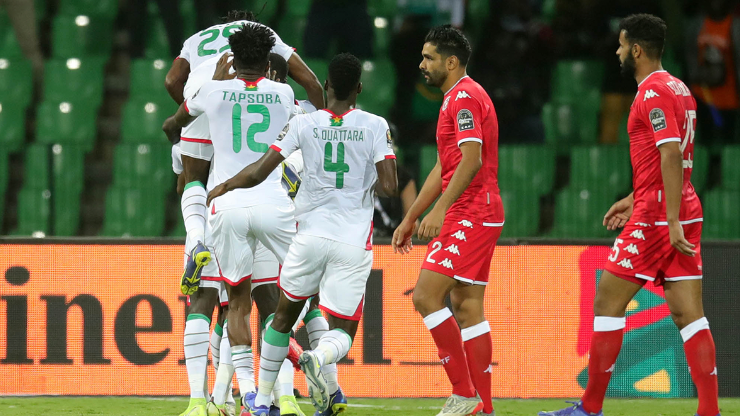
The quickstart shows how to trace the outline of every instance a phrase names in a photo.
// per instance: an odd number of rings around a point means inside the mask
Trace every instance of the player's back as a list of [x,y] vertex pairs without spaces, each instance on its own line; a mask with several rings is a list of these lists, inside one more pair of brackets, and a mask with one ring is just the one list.
[[633,184],[635,201],[633,219],[648,223],[664,222],[666,217],[665,196],[661,167],[661,156],[659,146],[668,142],[678,142],[683,156],[683,184],[681,209],[679,215],[681,221],[697,220],[702,217],[701,205],[690,180],[693,167],[694,141],[696,122],[696,103],[688,87],[679,79],[671,75],[666,71],[656,71],[643,80],[638,87],[638,92],[632,105],[628,123],[628,131],[630,138],[630,151],[633,170]]
[[384,118],[359,110],[352,110],[339,116],[327,110],[320,110],[313,113],[295,116],[272,147],[277,151],[301,149],[304,163],[301,187],[295,199],[298,233],[326,238],[361,247],[367,246],[371,229],[375,184],[378,178],[375,163],[386,158],[394,158],[388,125]]
[[[185,102],[190,113],[193,106],[197,106],[199,111],[204,111],[208,118],[214,151],[212,174],[214,186],[222,183],[239,173],[244,168],[260,159],[288,121],[292,111],[294,101],[292,89],[287,85],[261,78],[253,83],[240,79],[207,82],[195,96]],[[216,199],[214,203],[221,209],[267,204],[277,204],[290,203],[281,185],[281,169],[275,169],[264,182],[252,188],[235,190]]]

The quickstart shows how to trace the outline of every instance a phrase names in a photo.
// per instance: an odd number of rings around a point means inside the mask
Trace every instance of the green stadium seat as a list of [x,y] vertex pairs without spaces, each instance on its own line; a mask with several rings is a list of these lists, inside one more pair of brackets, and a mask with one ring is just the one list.
[[39,105],[37,113],[36,139],[39,143],[50,144],[73,144],[81,146],[87,152],[94,147],[96,135],[97,108],[85,102],[58,102],[44,101]]
[[0,101],[6,105],[26,109],[30,103],[33,96],[33,74],[30,62],[24,59],[12,59],[0,57]]
[[150,20],[144,55],[148,59],[164,59],[169,60],[175,58],[171,56],[171,52],[169,46],[167,34],[164,24],[160,18],[154,18]]
[[419,190],[429,174],[435,166],[437,162],[437,149],[436,145],[424,145],[421,149],[419,157]]
[[184,238],[188,235],[187,234],[185,227],[184,222],[181,218],[176,219],[176,224],[173,230],[170,232],[169,236],[172,237],[177,237]]
[[184,33],[183,40],[195,33],[198,29],[196,21],[196,13],[195,5],[193,0],[181,0],[179,5],[180,7],[180,12],[182,19]]
[[574,188],[565,188],[556,195],[556,201],[554,221],[554,225],[549,237],[562,238],[599,238],[612,236],[613,232],[608,231],[602,224],[603,217],[609,208],[616,200],[614,192],[608,189],[600,188],[593,190],[589,190]]
[[388,55],[393,34],[391,24],[393,23],[384,17],[376,17],[374,20],[374,40],[373,38],[374,46],[374,55],[377,57],[387,56]]
[[23,54],[17,41],[14,30],[8,17],[4,10],[0,10],[0,57],[9,58],[22,58]]
[[539,229],[540,217],[540,212],[539,195],[531,189],[514,189],[511,191],[501,191],[501,195],[506,215],[506,222],[503,228],[502,236],[504,238],[527,237],[536,235]]
[[57,58],[77,58],[97,56],[103,58],[109,57],[112,44],[113,21],[104,17],[83,14],[75,16],[57,15],[52,21],[52,55]]
[[290,16],[293,18],[305,18],[308,14],[310,9],[311,3],[310,1],[302,0],[286,0],[285,5],[285,9],[286,15]]
[[[0,150],[0,195],[4,195],[6,189],[8,184],[9,178],[9,165],[8,154],[1,149]],[[2,212],[0,209],[0,222],[2,219]]]
[[115,19],[118,13],[118,0],[59,0],[59,14],[68,16],[89,15],[104,17],[110,20]]
[[48,146],[41,144],[31,144],[26,149],[24,161],[24,188],[29,189],[51,189],[50,155]]
[[729,191],[721,189],[714,189],[702,197],[703,215],[704,220],[702,229],[704,238],[715,239],[740,239],[740,216],[738,216],[738,206],[740,206],[740,192],[736,191]]
[[603,145],[587,147],[581,146],[572,149],[571,154],[570,186],[576,189],[586,189],[590,190],[607,189],[616,194],[629,189],[631,182],[631,174],[629,150],[621,146],[607,146]]
[[473,34],[473,38],[478,38],[483,31],[485,26],[488,21],[489,13],[489,0],[468,0],[466,10],[465,26],[466,32],[469,31]]
[[371,17],[382,16],[388,18],[393,18],[397,15],[398,9],[397,0],[375,0],[368,2],[368,13]]
[[25,108],[0,102],[0,147],[4,153],[11,153],[20,150],[23,145],[25,138]]
[[147,190],[118,188],[114,186],[109,189],[106,198],[106,209],[102,235],[107,236],[150,237],[161,236],[164,230],[165,220],[165,198],[151,198]]
[[604,64],[600,61],[576,60],[562,60],[557,63],[552,75],[551,86],[551,93],[554,100],[564,100],[568,101],[581,100],[593,90],[600,91],[602,85],[604,70]]
[[68,145],[54,144],[51,148],[51,152],[53,173],[54,189],[67,193],[71,193],[80,194],[84,187],[84,180],[85,152],[83,148],[73,145]]
[[165,194],[171,190],[175,176],[172,174],[171,163],[171,146],[164,141],[160,144],[138,144],[122,143],[117,146],[114,158],[113,183],[115,187],[123,189],[151,189],[161,194]]
[[57,188],[53,193],[53,236],[72,236],[76,235],[79,227],[81,198],[80,192],[76,192]]
[[697,192],[700,193],[706,188],[709,168],[709,153],[706,147],[695,145],[694,148],[694,152],[692,156],[693,166],[691,178],[691,182]]
[[51,191],[47,189],[29,188],[25,187],[18,193],[18,228],[15,234],[29,236],[39,232],[48,235],[50,230],[51,200]]
[[721,175],[722,173],[721,185],[723,189],[732,190],[736,191],[740,190],[740,162],[740,145],[733,145],[729,146],[725,146],[721,152]]
[[539,196],[548,194],[552,191],[555,172],[555,150],[548,146],[500,146],[499,151],[499,168],[498,175],[500,188],[504,190],[518,191],[533,191]]
[[[278,23],[278,30],[280,38],[283,42],[299,51],[303,50],[303,39],[307,20],[303,17],[287,14],[282,17]],[[300,0],[303,3],[309,4],[306,1]]]
[[137,59],[132,62],[130,76],[130,97],[138,99],[145,99],[151,97],[159,101],[163,101],[170,98],[164,87],[165,80],[169,67],[168,63],[162,59]]
[[78,103],[83,101],[97,109],[102,101],[104,86],[104,60],[99,58],[69,58],[67,59],[53,59],[45,62],[44,81],[44,100],[54,102],[61,102],[66,101]]
[[385,60],[367,61],[363,62],[363,71],[361,79],[366,93],[358,95],[357,104],[358,108],[362,109],[381,116],[387,116],[395,100],[396,79],[395,70],[390,60],[384,59]]
[[123,142],[136,144],[143,143],[167,143],[166,137],[162,130],[162,126],[166,118],[170,116],[176,112],[178,107],[171,99],[160,102],[146,100],[132,99],[127,102],[123,112],[121,132]]
[[552,101],[543,105],[542,120],[544,125],[546,142],[550,144],[557,145],[559,150],[568,150],[563,144],[594,144],[598,141],[599,107],[600,96],[598,90],[591,90],[585,97],[585,99],[574,102],[564,101]]

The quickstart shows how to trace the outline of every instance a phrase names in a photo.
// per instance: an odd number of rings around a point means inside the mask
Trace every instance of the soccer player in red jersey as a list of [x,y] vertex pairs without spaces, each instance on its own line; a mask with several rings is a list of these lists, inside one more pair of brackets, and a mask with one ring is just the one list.
[[611,207],[602,221],[609,230],[625,227],[614,245],[598,287],[594,303],[594,331],[591,341],[588,384],[581,401],[572,407],[553,412],[541,412],[540,416],[572,416],[601,415],[604,396],[620,350],[626,321],[625,313],[628,303],[648,281],[663,287],[673,321],[680,330],[690,371],[698,393],[698,416],[719,416],[717,374],[714,343],[702,305],[702,266],[700,244],[702,225],[702,207],[690,181],[693,164],[696,103],[687,86],[662,68],[661,59],[667,26],[659,17],[639,13],[621,20],[618,54],[623,75],[636,78],[638,91],[631,108],[628,123],[634,192]]
[[[504,222],[504,213],[497,182],[498,156],[498,123],[493,104],[485,90],[465,73],[471,50],[470,43],[458,29],[445,25],[431,30],[425,40],[420,68],[428,84],[438,87],[445,93],[437,125],[438,160],[404,219],[395,231],[392,243],[394,250],[403,254],[409,252],[415,222],[439,196],[438,201],[419,226],[418,235],[421,240],[431,240],[413,295],[414,307],[422,315],[439,351],[439,356],[454,390],[439,415],[494,414],[491,396],[491,373],[492,343],[489,325],[484,315],[483,302],[492,256]],[[452,311],[447,308],[444,298],[451,297]]]

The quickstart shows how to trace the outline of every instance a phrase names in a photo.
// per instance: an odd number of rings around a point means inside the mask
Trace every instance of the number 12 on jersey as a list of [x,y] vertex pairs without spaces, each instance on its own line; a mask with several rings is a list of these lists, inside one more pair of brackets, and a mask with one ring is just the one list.
[[327,142],[325,146],[324,169],[327,172],[336,172],[336,189],[342,189],[344,184],[344,173],[349,172],[349,165],[344,162],[344,153],[345,155],[344,143],[341,142],[337,144],[337,153],[336,162],[333,161],[333,146],[331,142]]

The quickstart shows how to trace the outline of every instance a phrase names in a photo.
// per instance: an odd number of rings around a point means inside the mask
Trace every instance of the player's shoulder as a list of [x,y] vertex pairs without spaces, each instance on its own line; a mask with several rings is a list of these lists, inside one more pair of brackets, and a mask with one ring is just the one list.
[[466,76],[453,86],[446,95],[443,107],[452,106],[453,108],[462,107],[467,107],[473,105],[486,105],[490,100],[485,90],[478,83],[468,76]]
[[648,107],[677,100],[682,96],[692,96],[690,89],[686,86],[684,82],[665,71],[659,71],[648,76],[638,87],[638,92],[635,98],[635,103],[639,106],[644,106]]
[[355,109],[349,114],[353,114],[355,120],[355,124],[372,128],[383,127],[388,125],[386,119],[381,116],[365,111],[361,109]]

